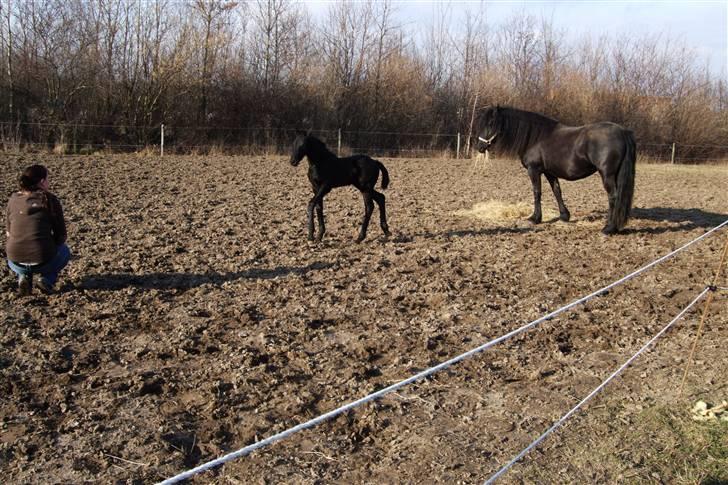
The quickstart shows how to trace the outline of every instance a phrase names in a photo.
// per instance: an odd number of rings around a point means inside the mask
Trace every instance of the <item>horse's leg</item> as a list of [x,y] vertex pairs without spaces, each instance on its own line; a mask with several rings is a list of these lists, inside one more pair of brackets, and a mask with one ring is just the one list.
[[374,204],[372,195],[372,191],[362,191],[362,195],[364,200],[365,208],[365,212],[361,228],[360,233],[356,241],[358,243],[365,239],[368,226],[373,209]]
[[618,231],[617,227],[609,223],[612,219],[612,214],[615,209],[616,197],[616,175],[606,175],[600,172],[605,190],[608,194],[609,208],[608,210],[607,223],[602,230],[603,234],[609,235],[614,234]]
[[570,217],[570,214],[563,201],[561,192],[560,185],[558,178],[547,173],[544,173],[550,185],[556,199],[559,209],[560,217],[559,215],[560,220],[565,221],[569,221]]
[[385,195],[377,191],[373,191],[372,195],[375,201],[379,207],[380,215],[380,226],[387,237],[390,233],[386,219],[386,215],[385,200],[386,200]]
[[534,210],[532,215],[527,219],[536,225],[542,222],[541,204],[541,171],[531,165],[528,168],[528,172],[532,185],[534,200]]

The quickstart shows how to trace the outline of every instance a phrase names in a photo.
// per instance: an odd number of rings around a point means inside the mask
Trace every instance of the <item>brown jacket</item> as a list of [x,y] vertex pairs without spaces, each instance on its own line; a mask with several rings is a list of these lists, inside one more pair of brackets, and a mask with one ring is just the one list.
[[58,247],[65,242],[67,234],[61,203],[52,193],[37,190],[30,193],[20,192],[13,193],[8,203],[6,217],[6,229],[7,235],[6,252],[9,260],[20,263],[43,263],[48,261],[56,255]]

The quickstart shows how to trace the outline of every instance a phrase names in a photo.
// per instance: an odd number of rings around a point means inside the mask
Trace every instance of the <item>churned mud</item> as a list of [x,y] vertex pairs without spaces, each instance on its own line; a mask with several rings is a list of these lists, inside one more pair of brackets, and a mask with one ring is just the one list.
[[[51,170],[51,187],[64,203],[74,259],[61,279],[58,295],[16,298],[13,275],[6,269],[0,281],[0,473],[6,483],[156,482],[307,420],[484,343],[611,282],[691,240],[728,218],[728,169],[721,167],[638,166],[634,215],[623,236],[602,236],[607,200],[598,177],[561,185],[573,221],[556,221],[555,202],[544,180],[544,224],[530,226],[531,188],[525,172],[516,161],[494,160],[475,168],[471,160],[384,160],[393,182],[386,193],[392,237],[384,239],[375,212],[366,242],[354,244],[363,210],[361,196],[352,188],[337,189],[324,200],[328,232],[321,244],[306,241],[306,205],[311,195],[304,165],[294,169],[281,157],[2,156],[1,193],[8,195],[22,166],[42,161]],[[578,402],[665,325],[710,282],[728,235],[724,230],[612,291],[422,382],[193,479],[193,483],[481,483]],[[682,395],[677,392],[703,305],[693,311],[581,411],[504,477],[504,482],[690,481],[683,465],[665,466],[658,459],[675,439],[656,428],[649,411],[668,408],[675,418],[691,422],[691,409],[698,399],[717,405],[727,398],[728,294],[717,293]],[[726,479],[707,469],[702,479]]]

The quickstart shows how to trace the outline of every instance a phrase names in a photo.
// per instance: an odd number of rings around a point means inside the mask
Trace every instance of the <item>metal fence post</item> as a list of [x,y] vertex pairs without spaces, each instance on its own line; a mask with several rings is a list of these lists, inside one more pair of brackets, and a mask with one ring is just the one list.
[[160,156],[164,156],[164,124],[161,124],[160,147]]

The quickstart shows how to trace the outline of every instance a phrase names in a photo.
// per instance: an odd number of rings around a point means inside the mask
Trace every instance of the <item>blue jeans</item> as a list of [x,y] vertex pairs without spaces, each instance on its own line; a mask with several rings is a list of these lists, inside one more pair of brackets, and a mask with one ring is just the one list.
[[66,244],[62,244],[58,249],[56,254],[50,261],[36,265],[29,265],[18,263],[8,260],[8,266],[19,276],[31,276],[34,274],[40,274],[45,283],[51,287],[55,284],[59,273],[69,262],[71,255],[70,250]]

